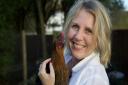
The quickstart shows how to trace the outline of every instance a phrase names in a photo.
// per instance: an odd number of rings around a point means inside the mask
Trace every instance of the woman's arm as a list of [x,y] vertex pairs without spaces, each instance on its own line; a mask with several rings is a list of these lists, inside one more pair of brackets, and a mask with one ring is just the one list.
[[[43,85],[54,85],[55,83],[55,74],[53,66],[51,62],[50,63],[51,59],[49,59],[51,58],[47,59],[44,61],[42,63],[39,68],[39,72],[38,75]],[[46,66],[49,62],[49,68],[50,72],[48,73],[47,74],[46,67]]]

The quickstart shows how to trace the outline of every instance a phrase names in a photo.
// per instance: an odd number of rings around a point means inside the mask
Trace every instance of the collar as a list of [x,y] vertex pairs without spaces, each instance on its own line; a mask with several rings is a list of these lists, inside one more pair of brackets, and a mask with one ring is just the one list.
[[[100,62],[99,53],[93,52],[91,54],[83,59],[79,62],[72,68],[72,72],[77,72],[84,67],[86,67],[88,63],[93,62],[92,64],[94,64],[98,62]],[[72,58],[72,56],[70,55],[66,55],[64,56],[65,60],[66,65]]]
[[[88,63],[91,63],[89,62],[96,58],[96,59],[100,60],[98,59],[99,57],[99,53],[92,52],[91,54],[83,59],[79,62],[72,68],[72,72],[76,72],[83,68],[84,67],[86,67]],[[95,62],[95,61],[94,60],[94,62]]]

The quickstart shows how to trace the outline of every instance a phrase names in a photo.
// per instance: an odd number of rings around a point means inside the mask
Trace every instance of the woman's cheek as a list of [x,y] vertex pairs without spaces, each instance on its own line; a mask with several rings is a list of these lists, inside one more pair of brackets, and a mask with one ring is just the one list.
[[68,39],[72,39],[75,34],[75,31],[74,30],[70,28],[68,34]]

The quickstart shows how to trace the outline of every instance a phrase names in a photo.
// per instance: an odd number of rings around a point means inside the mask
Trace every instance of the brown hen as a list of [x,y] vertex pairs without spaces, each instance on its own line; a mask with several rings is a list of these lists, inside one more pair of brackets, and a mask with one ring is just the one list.
[[52,61],[55,72],[55,85],[68,85],[69,71],[65,63],[64,58],[64,37],[63,33],[61,33],[57,40],[55,42],[53,46],[53,51],[51,63]]

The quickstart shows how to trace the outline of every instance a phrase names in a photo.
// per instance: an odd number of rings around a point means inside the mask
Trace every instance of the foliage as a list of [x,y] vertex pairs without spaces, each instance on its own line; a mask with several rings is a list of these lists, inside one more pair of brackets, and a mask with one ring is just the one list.
[[124,9],[123,1],[121,0],[98,0],[101,1],[109,10],[113,11],[122,10]]
[[[8,79],[9,68],[13,66],[11,65],[14,65],[15,61],[15,48],[17,35],[15,25],[15,16],[16,12],[19,7],[24,6],[26,9],[27,4],[26,0],[0,0],[0,72],[1,70],[0,75],[0,81],[3,81]],[[3,85],[6,85],[7,83],[8,82],[3,82]]]
[[[122,0],[98,0],[101,1],[105,6],[106,7],[112,11],[117,10],[123,10],[124,9],[123,2]],[[66,14],[67,13],[69,9],[76,0],[62,0],[62,4],[63,10]]]
[[128,12],[121,11],[117,11],[112,13],[112,18],[111,16],[112,21],[113,29],[127,29],[128,25]]
[[62,0],[62,9],[65,13],[66,14],[69,10],[69,9],[73,4],[75,1],[76,0]]

